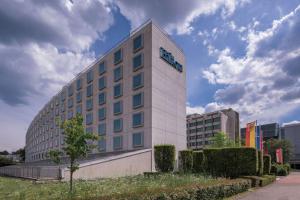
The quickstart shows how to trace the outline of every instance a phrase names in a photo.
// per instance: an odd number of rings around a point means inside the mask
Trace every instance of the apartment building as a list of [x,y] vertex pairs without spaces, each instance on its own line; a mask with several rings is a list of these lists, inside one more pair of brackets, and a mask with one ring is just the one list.
[[291,124],[287,124],[283,126],[284,134],[283,140],[284,139],[285,139],[289,141],[291,143],[292,147],[292,153],[290,161],[290,164],[295,168],[300,169],[300,123],[295,123]]
[[212,144],[213,142],[213,138],[217,132],[223,132],[227,134],[231,139],[236,141],[240,139],[239,124],[239,113],[230,108],[226,109],[208,113],[202,114],[195,114],[187,115],[186,123],[187,129],[187,144],[188,148],[193,149],[202,149]]
[[151,148],[156,144],[166,143],[175,145],[177,150],[186,149],[186,76],[185,59],[183,51],[156,25],[151,20],[130,33],[127,37],[85,69],[59,91],[39,112],[31,122],[26,135],[26,162],[45,160],[49,151],[53,149],[62,150],[65,144],[63,130],[59,128],[59,123],[72,118],[79,112],[84,118],[84,125],[87,132],[100,135],[100,140],[96,142],[97,148],[93,150],[91,154],[118,152],[126,152]]

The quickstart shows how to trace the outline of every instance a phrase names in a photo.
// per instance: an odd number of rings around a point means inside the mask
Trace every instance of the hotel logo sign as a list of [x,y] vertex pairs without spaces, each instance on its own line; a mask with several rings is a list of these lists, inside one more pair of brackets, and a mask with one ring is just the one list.
[[183,68],[181,64],[175,60],[173,55],[162,47],[160,47],[160,57],[168,63],[174,68],[178,71],[181,72],[183,71]]

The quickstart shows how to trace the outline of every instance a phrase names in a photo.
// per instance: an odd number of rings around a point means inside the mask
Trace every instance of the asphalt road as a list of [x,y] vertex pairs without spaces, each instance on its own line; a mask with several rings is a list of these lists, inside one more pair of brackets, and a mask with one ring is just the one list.
[[245,193],[245,194],[240,197],[236,198],[238,200],[300,200],[300,172],[291,172],[289,176],[285,177],[281,177],[274,183],[265,187],[260,188],[252,192]]

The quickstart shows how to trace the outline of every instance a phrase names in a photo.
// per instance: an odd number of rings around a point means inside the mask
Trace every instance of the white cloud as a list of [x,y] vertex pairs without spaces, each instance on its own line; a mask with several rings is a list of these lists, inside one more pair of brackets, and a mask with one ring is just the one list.
[[156,21],[162,26],[170,33],[176,32],[178,34],[188,34],[192,32],[194,28],[193,28],[192,24],[199,16],[210,15],[215,14],[218,10],[222,10],[222,17],[225,18],[233,14],[237,7],[241,6],[250,1],[246,0],[212,0],[208,1],[192,0],[187,1],[177,0],[167,0],[163,1],[155,0],[154,1],[142,0],[137,1],[133,0],[117,0],[116,3],[119,8],[121,13],[131,22],[132,28],[136,28],[138,26],[143,22],[148,19],[152,18]]
[[200,106],[192,107],[188,105],[187,104],[186,109],[187,114],[195,114],[196,113],[201,114],[205,112],[205,108],[204,108]]
[[288,122],[282,124],[282,126],[291,125],[295,124],[299,124],[300,122],[300,121],[296,120]]
[[[300,104],[300,81],[299,79],[300,71],[299,63],[300,59],[300,5],[294,11],[278,20],[274,20],[271,28],[259,32],[255,30],[255,26],[251,25],[250,29],[246,38],[248,43],[246,55],[238,58],[231,55],[231,51],[228,47],[222,50],[215,50],[217,57],[217,62],[211,65],[203,71],[203,76],[212,84],[220,84],[227,85],[222,89],[217,90],[215,94],[215,101],[208,105],[218,105],[218,107],[231,107],[240,112],[243,123],[248,120],[253,120],[257,119],[261,122],[275,121],[297,108]],[[231,24],[232,28],[237,29],[237,27]]]

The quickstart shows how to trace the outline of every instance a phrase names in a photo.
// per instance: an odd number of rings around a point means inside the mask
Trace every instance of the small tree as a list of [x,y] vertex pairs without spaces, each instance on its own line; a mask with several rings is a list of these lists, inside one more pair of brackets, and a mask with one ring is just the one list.
[[211,147],[216,148],[232,147],[239,146],[239,142],[237,142],[237,144],[232,140],[223,132],[219,132],[214,136],[213,143],[211,146]]
[[275,163],[276,161],[276,149],[281,148],[282,148],[283,160],[284,163],[288,163],[290,159],[292,152],[292,147],[291,143],[287,140],[283,139],[282,140],[274,139],[269,139],[266,143],[265,148],[267,148],[267,153],[271,155],[272,163]]
[[61,179],[61,171],[60,167],[61,161],[61,157],[63,153],[61,151],[57,150],[52,150],[49,152],[49,156],[52,161],[59,166],[59,179]]
[[[64,131],[66,148],[65,146],[63,149],[69,158],[70,160],[70,164],[68,168],[70,169],[70,188],[69,190],[71,194],[73,191],[73,174],[79,167],[78,163],[76,163],[77,159],[88,156],[87,155],[87,154],[94,146],[88,143],[90,142],[87,141],[93,141],[98,139],[98,137],[92,133],[87,133],[84,128],[83,123],[83,118],[81,114],[77,114],[74,118],[65,121],[61,125],[61,127]],[[53,155],[53,159],[51,159],[55,162],[60,162],[60,157],[58,152],[53,152],[52,155]]]

